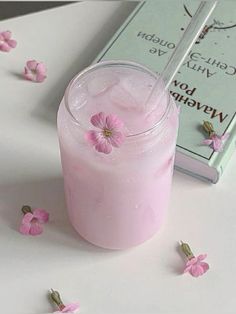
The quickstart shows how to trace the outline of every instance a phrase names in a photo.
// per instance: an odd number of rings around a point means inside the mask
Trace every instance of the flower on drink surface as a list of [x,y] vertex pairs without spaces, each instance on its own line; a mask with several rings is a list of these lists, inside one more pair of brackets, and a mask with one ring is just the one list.
[[49,215],[44,209],[38,208],[37,208],[32,211],[31,207],[27,205],[22,206],[22,211],[24,215],[21,224],[19,231],[23,234],[26,235],[31,235],[35,236],[41,234],[43,231],[42,224],[48,222],[49,216]]
[[188,260],[185,266],[184,273],[188,272],[189,273],[194,277],[198,277],[202,275],[209,269],[209,265],[205,262],[202,261],[207,257],[207,254],[200,254],[199,256],[195,257],[192,252],[188,244],[186,243],[181,242],[181,248],[183,253],[184,253]]
[[107,154],[111,153],[113,147],[117,148],[121,146],[124,141],[125,137],[123,131],[124,125],[122,121],[114,114],[110,114],[106,116],[104,112],[100,112],[100,113],[93,115],[90,120],[93,126],[97,127],[100,130],[91,130],[86,132],[85,136],[86,140],[94,146],[97,151],[103,153]]
[[50,296],[52,300],[57,306],[59,310],[53,313],[75,313],[77,312],[79,308],[79,304],[78,302],[74,303],[69,303],[71,304],[64,305],[61,299],[59,292],[55,291],[52,289],[51,288],[50,295]]
[[17,43],[15,40],[11,39],[12,35],[11,31],[2,31],[4,32],[0,32],[0,51],[7,52],[9,52],[11,49],[16,47]]
[[26,62],[26,66],[25,66],[23,75],[25,79],[36,82],[43,82],[46,78],[46,68],[45,64],[41,62],[37,62],[36,60],[30,60]]
[[203,143],[204,144],[209,146],[213,148],[213,150],[217,152],[221,152],[223,149],[224,141],[226,141],[228,139],[229,135],[229,133],[227,133],[221,136],[217,135],[214,130],[212,123],[208,122],[209,121],[204,121],[203,126],[204,131],[209,135],[209,138],[204,140]]

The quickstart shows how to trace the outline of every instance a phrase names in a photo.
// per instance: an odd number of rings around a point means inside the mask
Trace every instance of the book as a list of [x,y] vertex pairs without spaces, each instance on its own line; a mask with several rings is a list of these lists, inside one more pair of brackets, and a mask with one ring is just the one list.
[[[236,32],[236,22],[235,18],[236,4],[232,0],[219,3],[174,79],[170,87],[170,91],[177,104],[181,106],[180,123],[176,149],[175,168],[193,176],[215,183],[219,180],[235,148],[236,134],[236,103],[235,94],[236,72],[235,54]],[[149,1],[139,3],[138,5],[106,46],[93,62],[109,60],[130,60],[144,65],[156,72],[161,73],[168,61],[190,20],[199,5],[199,1],[182,0],[178,1]],[[222,152],[216,152],[211,147],[202,144],[206,136],[202,131],[202,121],[208,121],[212,123],[217,134],[222,135],[229,133],[230,135],[225,144]]]

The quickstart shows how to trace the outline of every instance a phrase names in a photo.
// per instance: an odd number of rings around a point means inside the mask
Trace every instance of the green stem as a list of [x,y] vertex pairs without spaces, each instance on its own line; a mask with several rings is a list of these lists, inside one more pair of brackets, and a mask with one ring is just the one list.
[[31,207],[27,205],[23,205],[22,209],[20,210],[22,211],[24,215],[28,213],[32,213],[32,211]]
[[187,243],[183,243],[182,240],[180,245],[181,245],[182,252],[183,252],[189,261],[191,259],[194,258],[194,255],[191,250],[188,244]]
[[209,136],[210,137],[215,134],[214,127],[213,129],[213,125],[212,123],[208,121],[204,121],[203,124],[203,128],[204,130]]

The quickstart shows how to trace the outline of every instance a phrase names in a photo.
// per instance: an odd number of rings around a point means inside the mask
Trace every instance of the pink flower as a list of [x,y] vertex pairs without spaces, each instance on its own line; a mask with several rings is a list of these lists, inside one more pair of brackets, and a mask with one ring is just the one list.
[[19,232],[25,235],[33,235],[33,236],[41,234],[43,231],[42,224],[48,222],[49,216],[49,214],[43,209],[38,208],[31,212],[26,212],[23,217],[20,228]]
[[42,82],[45,80],[46,76],[46,67],[43,62],[38,62],[35,60],[28,60],[24,69],[24,73],[23,75],[25,79],[36,82]]
[[73,303],[69,304],[64,306],[64,305],[61,306],[61,310],[54,312],[55,313],[76,313],[78,311],[79,307],[79,303]]
[[192,276],[197,277],[201,276],[202,275],[209,269],[209,265],[203,261],[207,256],[206,254],[202,254],[197,257],[195,257],[190,248],[188,244],[181,241],[180,243],[181,249],[188,261],[187,262],[184,271],[184,273],[189,272]]
[[101,112],[91,117],[91,123],[100,130],[99,131],[91,130],[86,132],[85,136],[86,140],[92,144],[98,152],[101,152],[107,154],[111,153],[113,147],[118,148],[124,142],[125,136],[123,130],[124,124],[116,115],[110,114],[106,116],[103,112]]
[[201,276],[202,275],[209,269],[209,265],[203,261],[207,256],[207,254],[203,254],[196,257],[194,257],[187,261],[186,266],[184,272],[184,273],[189,272],[192,276],[197,277]]
[[216,135],[218,134],[213,133],[210,137],[209,139],[205,139],[203,142],[203,144],[207,145],[213,148],[213,150],[217,152],[221,152],[223,149],[224,141],[226,141],[228,139],[229,135],[229,133],[227,133],[221,136]]
[[7,52],[9,52],[11,49],[16,47],[17,43],[15,40],[11,39],[12,34],[11,31],[2,31],[4,32],[0,32],[0,51]]

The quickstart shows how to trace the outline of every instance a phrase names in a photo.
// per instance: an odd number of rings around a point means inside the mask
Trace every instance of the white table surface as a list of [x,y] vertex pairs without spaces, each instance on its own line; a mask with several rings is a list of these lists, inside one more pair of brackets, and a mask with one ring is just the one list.
[[[207,313],[221,314],[236,313],[235,281],[236,277],[236,208],[235,204],[236,176],[236,155],[234,155],[221,181],[216,185],[210,185],[180,173],[175,172],[168,220],[160,233],[144,244],[131,250],[114,252],[96,248],[80,238],[69,224],[66,213],[63,192],[63,186],[56,130],[56,113],[60,99],[70,78],[91,62],[124,19],[134,7],[136,3],[106,2],[95,1],[75,4],[5,21],[0,23],[0,30],[10,29],[19,43],[17,48],[8,53],[0,53],[0,265],[0,294],[1,314],[36,314],[52,312],[53,308],[47,300],[47,291],[51,287],[60,291],[66,301],[81,301],[81,313],[98,314],[191,314]],[[26,237],[17,232],[22,215],[20,209],[23,204],[46,208],[50,213],[50,222],[44,228],[44,233],[37,237]],[[177,243],[180,239],[189,241],[196,254],[207,252],[210,271],[201,278],[196,279],[187,274],[180,275],[184,265],[177,249]],[[20,75],[26,60],[33,58],[44,61],[48,68],[48,78],[43,84],[36,84],[23,80]]]

